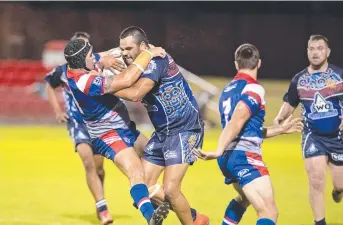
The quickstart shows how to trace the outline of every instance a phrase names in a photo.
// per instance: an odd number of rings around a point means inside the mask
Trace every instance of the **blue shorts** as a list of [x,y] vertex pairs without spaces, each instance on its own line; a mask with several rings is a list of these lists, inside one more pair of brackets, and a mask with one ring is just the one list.
[[71,137],[75,147],[75,151],[77,151],[76,149],[77,145],[82,144],[80,143],[85,143],[91,146],[91,139],[87,130],[87,128],[84,122],[82,121],[78,121],[74,119],[69,119],[67,123],[67,128],[69,132],[70,137]]
[[225,183],[228,184],[237,183],[242,187],[254,180],[258,178],[269,174],[269,173],[262,159],[261,155],[253,153],[237,150],[231,150],[229,151],[225,151],[222,156],[217,159],[218,164],[220,169],[221,169],[222,173],[225,177]]
[[145,149],[143,158],[148,161],[156,165],[162,166],[166,167],[167,166],[187,163],[191,165],[198,159],[191,151],[195,148],[201,148],[203,141],[203,131],[186,131],[181,133],[173,135],[160,135],[155,132],[152,136],[147,145]]
[[127,148],[133,147],[134,144],[138,137],[140,133],[138,130],[126,129],[114,129],[116,130],[111,130],[105,133],[98,138],[97,138],[93,140],[92,141],[93,150],[95,154],[100,154],[105,157],[113,161],[117,153]]
[[335,165],[339,166],[343,166],[343,145],[342,141],[338,135],[334,136],[323,136],[315,134],[311,132],[304,132],[302,135],[302,146],[303,158],[309,158],[324,155],[324,156],[328,156],[329,162],[330,162]]

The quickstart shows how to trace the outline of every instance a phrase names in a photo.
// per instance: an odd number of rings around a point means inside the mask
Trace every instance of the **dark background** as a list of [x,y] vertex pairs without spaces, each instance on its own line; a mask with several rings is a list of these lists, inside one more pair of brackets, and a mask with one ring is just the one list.
[[260,49],[263,65],[261,72],[261,77],[268,78],[289,78],[307,66],[306,49],[308,37],[312,34],[322,34],[328,37],[332,49],[331,62],[339,66],[343,66],[342,56],[343,52],[343,2],[21,2],[1,2],[0,7],[0,58],[5,59],[11,58],[20,59],[41,59],[42,50],[46,42],[53,39],[67,39],[76,31],[88,31],[93,37],[93,43],[96,50],[101,51],[118,46],[118,36],[121,30],[131,25],[141,26],[147,33],[151,42],[156,45],[162,45],[175,59],[178,64],[199,75],[226,76],[233,76],[235,72],[233,65],[233,55],[236,48],[242,43],[249,42],[255,45]]

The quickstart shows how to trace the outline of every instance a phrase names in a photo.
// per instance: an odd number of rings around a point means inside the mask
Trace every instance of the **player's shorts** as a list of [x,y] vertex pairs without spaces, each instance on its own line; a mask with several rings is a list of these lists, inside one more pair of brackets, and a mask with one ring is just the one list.
[[100,154],[105,157],[113,161],[117,153],[127,148],[133,147],[140,133],[138,130],[128,129],[116,129],[107,132],[100,136],[100,137],[93,140],[92,141],[93,150],[95,154]]
[[323,155],[328,156],[329,162],[330,162],[335,165],[339,166],[343,166],[343,145],[342,141],[338,135],[332,136],[323,136],[315,134],[311,132],[304,132],[302,135],[302,146],[303,158],[309,158]]
[[74,119],[69,119],[67,123],[67,127],[70,137],[71,137],[75,147],[75,151],[77,151],[76,148],[79,144],[84,143],[85,143],[91,146],[91,139],[87,130],[87,128],[84,122],[82,121],[78,121]]
[[143,158],[148,161],[156,165],[162,166],[166,167],[167,166],[187,163],[191,165],[198,159],[191,151],[195,148],[201,148],[203,143],[203,131],[186,131],[173,135],[162,135],[155,132],[152,136],[144,150],[144,154]]
[[261,155],[254,153],[247,152],[238,150],[232,150],[228,151],[225,151],[222,156],[217,159],[218,164],[220,169],[221,169],[222,173],[225,177],[225,183],[228,184],[237,183],[242,187],[254,180],[258,178],[269,174],[267,168],[262,160]]

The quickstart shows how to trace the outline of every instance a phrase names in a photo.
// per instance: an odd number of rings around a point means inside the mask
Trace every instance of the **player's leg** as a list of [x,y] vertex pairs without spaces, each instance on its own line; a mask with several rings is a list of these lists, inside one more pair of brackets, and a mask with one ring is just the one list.
[[[239,216],[242,216],[244,212],[244,206],[248,206],[248,201],[255,209],[259,218],[256,224],[259,225],[275,225],[278,216],[277,209],[275,204],[273,190],[268,171],[262,159],[261,155],[244,151],[235,150],[226,152],[218,159],[218,163],[223,174],[228,178],[230,178],[238,183],[244,193],[240,195],[242,199],[237,198],[236,200],[246,205],[239,205],[233,203],[236,208],[237,218],[239,220]],[[231,224],[237,224],[236,222]]]
[[226,209],[222,225],[235,225],[239,223],[243,216],[247,208],[250,204],[242,189],[241,188],[238,183],[233,183],[234,189],[238,192],[238,196],[231,200],[229,204]]
[[180,164],[168,166],[165,168],[163,185],[164,183],[164,190],[166,199],[170,202],[173,209],[177,215],[182,225],[193,225],[193,220],[191,214],[190,206],[188,202],[184,196],[181,192],[181,184],[189,165],[186,163]]
[[104,187],[104,180],[105,176],[104,163],[104,157],[98,154],[95,154],[93,157],[93,161],[94,159],[97,174],[102,184],[103,189]]
[[[196,159],[191,150],[196,147],[201,147],[202,144],[203,134],[202,132],[184,132],[177,135],[171,136],[166,137],[166,141],[163,147],[164,157],[166,166],[164,174],[164,179],[163,181],[166,200],[170,202],[173,209],[177,215],[180,221],[184,225],[193,224],[193,220],[192,211],[196,213],[196,211],[191,209],[189,204],[185,197],[181,191],[181,184],[184,177],[189,166],[189,164],[193,164]],[[200,214],[199,218],[207,224],[210,220],[205,216]],[[194,224],[201,224],[197,220],[197,218],[194,222]]]
[[322,143],[322,138],[314,135],[311,133],[305,133],[303,136],[302,147],[303,155],[305,159],[304,162],[309,184],[309,198],[316,225],[325,225],[325,202],[324,193],[326,181],[326,170],[328,163],[327,151],[326,147]]
[[111,216],[108,211],[107,204],[104,194],[102,183],[96,171],[96,165],[93,159],[93,151],[92,146],[89,135],[86,128],[85,124],[81,123],[77,123],[77,121],[70,119],[67,124],[69,132],[76,146],[75,149],[78,153],[82,161],[85,171],[86,179],[89,189],[92,194],[95,201],[97,217],[101,220],[102,224],[110,224],[113,220]]
[[[331,153],[331,156],[329,164],[329,168],[331,173],[333,185],[334,187],[332,193],[333,200],[337,203],[341,202],[343,197],[343,154],[338,154],[332,155]],[[334,161],[334,156],[337,159],[335,160]]]
[[218,165],[222,173],[225,177],[225,184],[229,185],[232,184],[239,195],[236,198],[232,199],[226,209],[222,224],[223,225],[234,225],[239,223],[243,216],[247,208],[250,204],[240,185],[237,183],[244,177],[250,178],[248,176],[249,173],[251,179],[252,177],[250,171],[251,167],[254,169],[250,164],[248,164],[247,158],[245,152],[241,151],[225,151],[222,156],[218,158]]
[[318,156],[305,159],[305,168],[307,173],[309,185],[309,197],[310,203],[316,223],[320,224],[319,222],[324,220],[325,216],[325,202],[324,193],[326,181],[326,171],[328,160],[327,156],[321,155],[323,156]]
[[275,225],[278,217],[278,213],[276,205],[274,199],[274,194],[273,189],[269,175],[265,175],[257,178],[252,181],[248,183],[242,188],[247,198],[251,204],[255,209],[257,213],[259,218],[256,225]]
[[329,163],[329,167],[332,177],[333,184],[334,188],[332,192],[332,196],[334,201],[337,203],[341,202],[343,197],[343,165],[335,165],[331,163]]
[[96,166],[96,164],[93,158],[93,153],[92,149],[90,145],[85,143],[82,143],[77,146],[77,150],[83,163],[85,170],[87,183],[90,190],[96,202],[96,210],[98,218],[101,220],[102,224],[109,224],[113,222],[113,220],[108,210],[107,204],[106,200],[104,196],[104,191],[102,182],[100,178],[97,173]]
[[136,135],[130,130],[119,129],[108,132],[99,139],[96,140],[96,144],[98,148],[100,153],[104,155],[108,158],[112,160],[119,169],[128,179],[130,183],[131,187],[130,193],[135,203],[149,224],[155,224],[159,221],[164,219],[168,213],[168,204],[161,205],[155,212],[151,203],[147,186],[145,184],[143,167],[140,159],[136,152],[132,146],[136,140]]
[[[153,135],[149,142],[146,146],[143,157],[142,162],[143,167],[145,172],[145,179],[146,183],[149,188],[149,192],[151,200],[155,208],[159,205],[165,202],[164,188],[156,182],[164,169],[164,156],[162,150],[164,144],[160,142],[156,135]],[[195,224],[203,225],[204,224],[197,221],[203,220],[204,215],[198,213],[195,209],[191,208],[192,218]],[[172,206],[170,209],[173,210]]]

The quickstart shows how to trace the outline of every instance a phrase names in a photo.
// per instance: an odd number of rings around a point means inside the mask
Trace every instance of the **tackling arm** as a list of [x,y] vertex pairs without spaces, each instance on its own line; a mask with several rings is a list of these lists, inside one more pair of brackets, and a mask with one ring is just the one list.
[[119,91],[115,93],[115,95],[123,99],[135,102],[141,101],[146,94],[155,86],[155,82],[152,80],[148,78],[140,78],[137,83],[136,83],[129,88],[124,89]]

